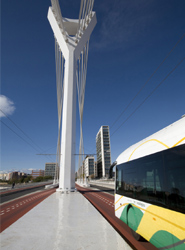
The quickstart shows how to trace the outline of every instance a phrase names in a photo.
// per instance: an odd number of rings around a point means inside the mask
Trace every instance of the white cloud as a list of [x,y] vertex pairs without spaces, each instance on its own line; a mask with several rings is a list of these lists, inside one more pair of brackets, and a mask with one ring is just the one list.
[[6,113],[6,115],[11,115],[14,111],[15,109],[14,102],[12,101],[7,97],[3,95],[0,95],[0,108],[3,112],[0,111],[0,117],[4,117]]

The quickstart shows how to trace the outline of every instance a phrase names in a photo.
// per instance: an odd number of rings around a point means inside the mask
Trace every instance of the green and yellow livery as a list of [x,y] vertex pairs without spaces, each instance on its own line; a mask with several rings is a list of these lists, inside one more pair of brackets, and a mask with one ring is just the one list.
[[133,235],[138,239],[140,235],[159,249],[181,250],[185,250],[185,116],[180,120],[140,142],[132,146],[121,154],[117,159],[116,172],[115,208],[115,215],[130,227],[133,231]]

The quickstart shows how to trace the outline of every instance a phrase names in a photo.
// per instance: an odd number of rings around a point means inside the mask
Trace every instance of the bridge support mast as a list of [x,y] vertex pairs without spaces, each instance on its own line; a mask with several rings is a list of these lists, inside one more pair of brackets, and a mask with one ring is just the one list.
[[65,66],[64,93],[63,108],[62,123],[62,131],[61,154],[60,172],[59,183],[59,187],[58,191],[62,190],[63,191],[71,190],[71,191],[75,189],[75,155],[76,145],[75,141],[76,137],[76,87],[75,64],[74,51],[69,51],[68,59],[66,58]]
[[[79,60],[81,53],[89,40],[92,32],[96,24],[96,16],[95,12],[92,12],[92,8],[88,7],[90,11],[88,19],[87,16],[82,20],[63,18],[60,9],[59,5],[58,0],[52,0],[52,7],[49,7],[48,14],[48,19],[52,28],[57,43],[60,49],[65,60],[64,80],[63,103],[62,124],[61,157],[60,166],[59,187],[57,191],[63,191],[61,192],[72,191],[75,189],[75,157],[76,143],[75,145],[76,137],[76,89],[77,80],[76,75],[77,61]],[[89,4],[95,1],[89,0]],[[84,5],[86,2],[84,0]]]

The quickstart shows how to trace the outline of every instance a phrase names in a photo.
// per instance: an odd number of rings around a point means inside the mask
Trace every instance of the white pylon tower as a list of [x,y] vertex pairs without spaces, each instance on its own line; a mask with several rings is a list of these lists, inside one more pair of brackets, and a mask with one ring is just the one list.
[[[87,65],[88,49],[90,36],[96,24],[96,14],[92,11],[94,0],[81,0],[79,19],[75,19],[63,18],[60,8],[58,0],[51,0],[52,5],[48,11],[48,19],[54,33],[55,40],[56,69],[58,110],[59,124],[59,137],[57,150],[60,168],[59,181],[59,188],[56,190],[61,192],[72,191],[75,189],[75,160],[76,138],[76,90],[78,87],[78,94],[81,128],[82,133],[83,106],[84,104],[84,97]],[[81,147],[83,143],[83,137],[81,132],[80,141]]]

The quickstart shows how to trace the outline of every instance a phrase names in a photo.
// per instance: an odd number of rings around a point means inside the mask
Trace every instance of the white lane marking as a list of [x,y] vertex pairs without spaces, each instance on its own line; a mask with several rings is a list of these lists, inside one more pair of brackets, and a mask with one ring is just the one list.
[[110,206],[114,207],[114,202],[112,202],[105,198],[100,196],[101,195],[93,194],[92,195],[99,199],[103,202],[109,205]]

